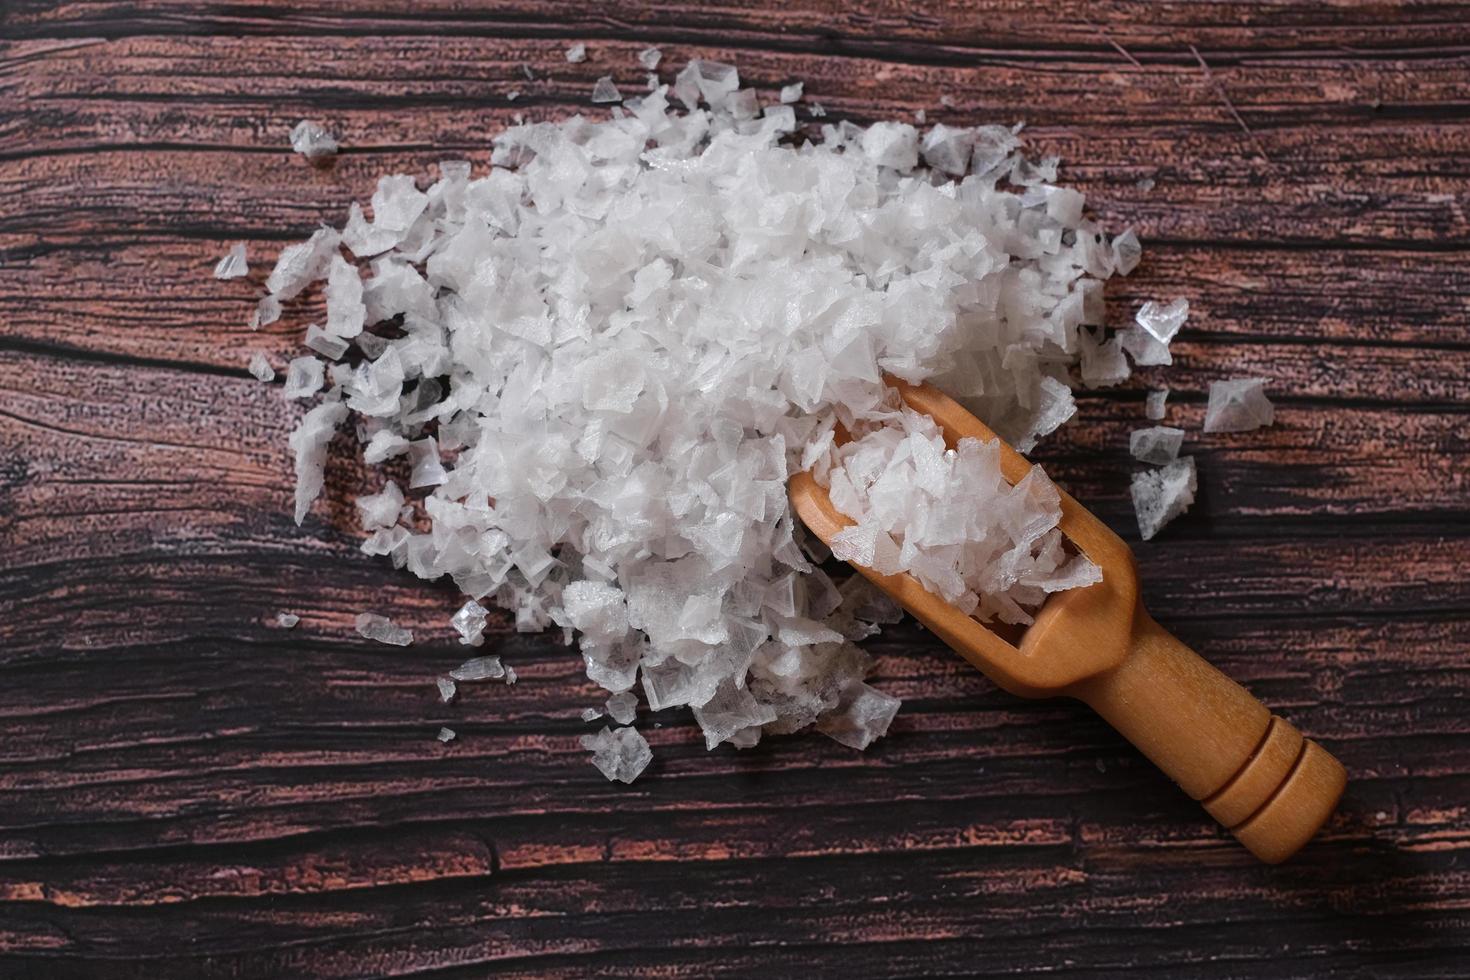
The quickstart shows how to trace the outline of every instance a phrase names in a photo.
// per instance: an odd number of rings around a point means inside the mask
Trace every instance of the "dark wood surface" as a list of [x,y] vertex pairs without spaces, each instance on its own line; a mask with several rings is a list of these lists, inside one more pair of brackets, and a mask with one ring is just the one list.
[[[1453,3],[973,3],[948,10],[898,2],[579,3],[524,0],[496,8],[447,0],[125,4],[4,0],[0,29],[0,977],[932,975],[1462,978],[1470,972],[1470,502],[1470,7]],[[487,162],[486,140],[518,111],[537,119],[584,111],[596,76],[635,77],[633,54],[652,42],[675,68],[694,54],[734,60],[762,91],[801,77],[811,100],[860,121],[912,112],[952,123],[1026,120],[1031,148],[1064,156],[1064,177],[1116,231],[1132,222],[1147,245],[1143,266],[1108,292],[1119,316],[1143,298],[1188,296],[1195,312],[1170,368],[1081,399],[1081,418],[1038,453],[1057,478],[1133,541],[1125,448],[1149,381],[1165,380],[1201,465],[1202,496],[1192,512],[1136,553],[1155,616],[1342,759],[1353,779],[1339,815],[1291,865],[1262,868],[1118,737],[1076,705],[1006,697],[910,624],[874,640],[878,685],[906,699],[889,737],[862,755],[812,735],[706,754],[687,712],[642,719],[657,761],[634,787],[605,783],[575,743],[595,694],[571,653],[549,638],[500,631],[494,643],[523,679],[440,706],[431,677],[462,658],[443,625],[455,597],[357,553],[348,467],[333,468],[328,499],[299,531],[290,522],[289,409],[243,369],[250,351],[293,352],[301,317],[253,334],[244,327],[253,282],[214,283],[208,269],[231,240],[248,239],[257,283],[280,247],[367,195],[380,172],[420,172],[446,154]],[[1207,382],[1248,373],[1270,377],[1278,424],[1257,434],[1198,436]],[[301,117],[326,121],[347,147],[336,168],[316,172],[282,147]],[[349,622],[365,606],[388,610],[421,633],[408,651],[360,641]],[[569,66],[563,49],[586,40],[588,62]],[[303,616],[291,633],[272,625],[283,608]],[[440,723],[461,733],[447,748],[432,740]]]

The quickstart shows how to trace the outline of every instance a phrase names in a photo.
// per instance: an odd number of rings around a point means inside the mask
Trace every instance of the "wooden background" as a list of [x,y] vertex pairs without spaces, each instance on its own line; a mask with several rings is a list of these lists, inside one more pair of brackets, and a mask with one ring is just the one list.
[[[0,977],[607,976],[1022,974],[1139,977],[1462,977],[1470,973],[1470,615],[1466,439],[1470,439],[1470,7],[1451,3],[1132,3],[983,0],[948,10],[886,0],[583,3],[519,0],[496,9],[450,0],[2,3],[0,35]],[[906,699],[889,737],[862,755],[814,735],[706,754],[686,712],[643,718],[657,761],[634,787],[606,783],[575,744],[595,695],[571,654],[548,638],[504,633],[494,642],[523,680],[439,705],[431,677],[462,659],[443,624],[456,599],[358,553],[345,468],[303,530],[292,526],[286,437],[297,412],[244,372],[250,351],[266,350],[278,368],[295,349],[299,317],[250,334],[248,304],[279,248],[368,195],[377,176],[466,155],[485,165],[487,139],[518,112],[542,119],[584,110],[597,75],[636,80],[635,52],[659,44],[673,69],[695,54],[732,60],[763,93],[796,78],[833,113],[862,121],[925,110],[932,121],[1027,121],[1031,148],[1064,156],[1064,177],[1116,231],[1135,224],[1148,249],[1139,272],[1109,289],[1118,317],[1144,298],[1188,296],[1194,311],[1171,368],[1081,399],[1081,418],[1038,453],[1063,483],[1133,541],[1125,447],[1150,379],[1174,386],[1170,419],[1189,428],[1203,487],[1195,510],[1137,553],[1154,614],[1347,763],[1353,779],[1339,816],[1295,862],[1262,868],[1118,737],[1077,706],[1006,697],[912,625],[880,638],[877,685]],[[1270,377],[1279,423],[1258,434],[1199,436],[1207,382],[1246,373]],[[319,173],[283,147],[293,122],[323,120],[347,147],[335,169]],[[349,622],[364,606],[390,611],[424,638],[407,651],[360,641]],[[235,239],[251,242],[252,280],[215,283],[210,264]],[[303,616],[295,632],[272,626],[280,609]],[[569,66],[562,51],[580,39],[590,59]],[[432,740],[441,723],[461,733],[447,748]]]

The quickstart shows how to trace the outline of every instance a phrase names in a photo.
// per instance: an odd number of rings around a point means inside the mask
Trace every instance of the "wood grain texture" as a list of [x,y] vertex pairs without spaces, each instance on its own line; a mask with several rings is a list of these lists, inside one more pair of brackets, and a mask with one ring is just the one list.
[[[1470,7],[1434,2],[976,2],[937,8],[887,0],[589,5],[568,0],[158,3],[12,1],[0,6],[0,825],[0,977],[718,976],[1461,977],[1470,940],[1470,502]],[[519,113],[546,119],[581,111],[599,74],[635,79],[633,54],[651,43],[676,67],[696,54],[732,59],[763,92],[802,77],[810,100],[859,121],[914,112],[957,123],[1025,120],[1032,148],[1064,157],[1064,176],[1112,228],[1134,225],[1148,248],[1143,266],[1108,292],[1119,319],[1144,298],[1188,296],[1195,311],[1172,366],[1080,399],[1082,417],[1037,452],[1052,474],[1132,541],[1125,448],[1149,385],[1170,384],[1170,421],[1185,427],[1201,464],[1201,501],[1138,555],[1148,606],[1159,620],[1344,761],[1352,775],[1347,800],[1320,840],[1284,868],[1261,868],[1103,724],[1074,704],[1010,699],[909,623],[873,640],[878,685],[906,700],[889,736],[862,755],[813,735],[707,754],[687,713],[645,717],[656,762],[634,787],[606,784],[576,744],[596,693],[564,646],[496,623],[494,644],[522,677],[440,705],[431,678],[463,657],[443,625],[456,597],[359,554],[349,498],[371,478],[347,462],[332,464],[326,502],[295,529],[285,439],[298,411],[243,370],[252,350],[282,366],[317,300],[259,334],[245,329],[250,300],[279,248],[367,195],[380,172],[427,172],[446,155],[487,162],[487,139]],[[1208,382],[1249,373],[1270,377],[1279,423],[1256,434],[1199,434]],[[334,169],[314,171],[284,149],[284,133],[304,115],[329,122],[347,147]],[[420,633],[408,651],[367,644],[349,629],[366,596]],[[208,267],[236,239],[251,242],[252,279],[216,284]],[[589,61],[569,66],[561,52],[586,40]],[[295,631],[274,625],[283,608],[303,617]]]

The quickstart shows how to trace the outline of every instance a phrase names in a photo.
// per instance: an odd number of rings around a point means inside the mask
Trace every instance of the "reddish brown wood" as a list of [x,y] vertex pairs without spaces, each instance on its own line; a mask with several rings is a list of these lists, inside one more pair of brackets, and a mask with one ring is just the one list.
[[[1466,586],[1470,288],[1470,22],[1461,3],[976,3],[926,10],[903,2],[665,3],[254,2],[220,5],[15,0],[0,7],[0,772],[0,977],[512,976],[1074,974],[1123,977],[1460,977],[1469,936],[1470,594]],[[608,785],[585,761],[578,712],[597,698],[571,654],[548,637],[495,634],[522,683],[473,689],[455,706],[438,704],[431,677],[464,657],[443,625],[456,597],[360,555],[348,498],[364,475],[335,466],[326,502],[299,531],[289,516],[291,409],[243,371],[257,348],[281,364],[316,301],[259,335],[245,329],[249,300],[278,248],[368,194],[378,173],[428,170],[446,154],[485,162],[487,140],[517,112],[542,119],[582,110],[599,74],[634,77],[633,53],[653,42],[675,67],[694,54],[733,59],[762,91],[803,77],[809,98],[860,121],[915,111],[946,122],[1017,121],[1113,228],[1135,225],[1149,249],[1138,272],[1108,289],[1118,317],[1146,298],[1187,295],[1195,311],[1172,366],[1082,400],[1082,416],[1038,452],[1050,472],[1132,542],[1125,444],[1150,383],[1171,385],[1170,414],[1201,459],[1202,497],[1192,512],[1138,552],[1145,596],[1160,621],[1341,758],[1354,777],[1340,815],[1292,864],[1267,871],[1246,855],[1105,726],[1073,704],[1010,699],[909,623],[872,640],[877,684],[906,700],[890,736],[862,755],[813,735],[707,754],[687,714],[646,719],[656,763],[634,787]],[[1197,433],[1209,381],[1249,372],[1271,377],[1279,424],[1257,433],[1208,438]],[[285,131],[304,115],[330,122],[348,149],[334,169],[315,172],[285,150]],[[368,645],[349,630],[367,596],[421,633],[410,651]],[[230,241],[251,242],[252,282],[214,283],[207,270]],[[574,39],[590,43],[584,65],[561,58]],[[303,616],[290,633],[272,625],[282,608]],[[461,733],[448,747],[432,740],[441,723]]]

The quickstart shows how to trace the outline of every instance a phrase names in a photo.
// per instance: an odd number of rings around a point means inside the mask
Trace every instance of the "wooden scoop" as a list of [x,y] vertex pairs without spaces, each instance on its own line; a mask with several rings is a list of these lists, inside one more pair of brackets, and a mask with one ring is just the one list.
[[[1017,646],[930,592],[906,572],[886,577],[860,565],[853,566],[1002,688],[1025,697],[1068,695],[1086,702],[1174,780],[1263,862],[1280,863],[1305,844],[1333,811],[1346,785],[1346,769],[1331,755],[1159,626],[1142,607],[1133,555],[1125,543],[1066,493],[1060,493],[1061,531],[1104,572],[1101,583],[1050,595]],[[964,437],[1000,441],[1002,475],[1012,484],[1022,481],[1032,465],[957,403],[935,389],[887,379],[908,406],[935,419],[951,449]],[[808,472],[792,477],[788,491],[795,511],[810,530],[829,545],[836,533],[854,522],[833,507],[827,493]]]

